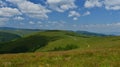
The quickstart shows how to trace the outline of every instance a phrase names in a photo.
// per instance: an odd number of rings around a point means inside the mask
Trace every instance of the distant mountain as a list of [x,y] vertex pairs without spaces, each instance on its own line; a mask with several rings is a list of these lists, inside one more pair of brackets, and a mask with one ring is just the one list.
[[0,27],[0,30],[17,30],[17,28],[5,27]]
[[[16,34],[23,36],[28,35],[42,31],[61,31],[59,30],[49,30],[35,29],[26,29],[18,28],[4,27],[0,27],[0,31],[5,32]],[[75,33],[89,36],[108,36],[108,35],[97,33],[90,32],[86,31],[75,31]],[[73,32],[73,31],[68,30],[64,30],[64,31]]]
[[117,32],[107,32],[107,34],[112,34],[113,35],[120,36],[120,32],[119,31]]
[[43,31],[45,30],[35,29],[27,29],[17,28],[5,27],[0,27],[0,31],[3,32],[11,33],[20,35],[21,36],[29,35],[30,34],[42,31]]
[[86,31],[76,31],[76,33],[81,34],[87,35],[90,36],[110,36],[112,35],[107,35],[99,33],[95,33]]
[[30,29],[18,28],[6,27],[0,27],[0,30],[23,30],[36,31],[42,31],[39,29]]

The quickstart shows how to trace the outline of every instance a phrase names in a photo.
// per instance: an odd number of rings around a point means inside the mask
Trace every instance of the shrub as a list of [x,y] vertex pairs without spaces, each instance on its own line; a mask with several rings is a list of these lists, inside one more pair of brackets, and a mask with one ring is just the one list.
[[79,47],[73,44],[69,44],[64,47],[62,47],[58,46],[60,47],[56,47],[51,51],[61,51],[70,50],[78,48]]

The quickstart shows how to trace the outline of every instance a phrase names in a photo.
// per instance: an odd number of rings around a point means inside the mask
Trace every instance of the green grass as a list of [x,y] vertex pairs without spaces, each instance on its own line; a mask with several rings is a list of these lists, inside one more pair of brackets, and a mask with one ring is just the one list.
[[81,50],[66,51],[54,52],[44,52],[32,53],[16,54],[8,54],[0,55],[0,67],[5,67],[3,66],[10,67],[119,67],[120,65],[120,49],[116,49],[111,48],[107,49],[97,49]]
[[108,48],[115,47],[120,48],[120,39],[119,41],[120,37],[119,36],[117,37],[91,37],[87,38],[81,37],[74,37],[68,36],[68,38],[65,38],[61,39],[51,42],[47,43],[49,44],[44,47],[37,50],[35,50],[39,52],[40,51],[50,51],[57,47],[64,47],[69,44],[72,44],[78,47],[77,49],[80,50],[90,49],[94,49],[95,47],[95,49],[100,48]]
[[120,36],[108,36],[104,37],[90,36],[76,34],[72,32],[60,31],[48,31],[44,32],[41,32],[34,34],[30,36],[27,36],[17,40],[1,44],[0,45],[0,52],[3,53],[16,53],[14,54],[1,54],[0,57],[0,67],[119,67],[120,65]]
[[29,52],[33,52],[39,49],[48,45],[48,43],[53,42],[57,40],[63,39],[68,37],[69,36],[65,34],[69,32],[61,31],[56,31],[58,32],[50,31],[51,32],[47,31],[45,32],[41,32],[36,34],[30,35],[32,36],[27,36],[20,39],[18,39],[14,41],[4,43],[0,44],[1,45],[0,48],[0,53],[14,53]]

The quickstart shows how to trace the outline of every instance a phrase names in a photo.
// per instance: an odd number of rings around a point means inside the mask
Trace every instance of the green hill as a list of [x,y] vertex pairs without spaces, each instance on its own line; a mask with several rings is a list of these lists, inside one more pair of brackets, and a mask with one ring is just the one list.
[[[19,39],[12,41],[0,44],[0,67],[119,67],[120,65],[120,36],[98,36],[90,36],[69,31],[62,31],[55,30],[51,31],[46,31],[40,32],[27,36],[25,36]],[[14,53],[15,54],[10,54],[12,53]],[[7,54],[8,52],[9,54]]]
[[53,31],[47,31],[41,32],[28,36],[18,39],[14,41],[3,43],[0,44],[0,53],[15,53],[30,52],[39,52],[43,51],[41,52],[46,51],[62,51],[75,49],[79,49],[83,50],[81,49],[96,48],[94,49],[98,48],[102,48],[115,47],[119,45],[119,37],[114,41],[111,40],[115,38],[113,37],[102,37],[92,36],[80,35],[73,32],[67,31],[59,31],[55,30]]
[[[12,53],[27,52],[33,52],[40,48],[44,47],[44,46],[48,45],[49,42],[51,42],[62,39],[66,38],[70,35],[68,35],[69,33],[68,32],[60,31],[54,32],[56,31],[45,31],[47,32],[42,32],[29,36],[24,37],[16,40],[14,41],[9,42],[0,44],[1,45],[0,48],[0,53]],[[70,34],[71,36],[71,33]]]
[[6,42],[19,38],[21,38],[19,35],[10,33],[4,32],[0,32],[0,42]]

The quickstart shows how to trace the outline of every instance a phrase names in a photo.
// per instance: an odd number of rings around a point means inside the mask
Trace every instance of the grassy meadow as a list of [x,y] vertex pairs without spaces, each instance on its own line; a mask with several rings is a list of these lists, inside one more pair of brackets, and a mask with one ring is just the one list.
[[9,42],[1,43],[0,46],[0,67],[119,67],[120,65],[120,36],[102,36],[104,37],[98,36],[90,36],[81,34],[73,33],[75,32],[57,31],[44,31],[46,32],[41,32],[35,33],[31,35],[22,37],[22,38],[14,40]]

